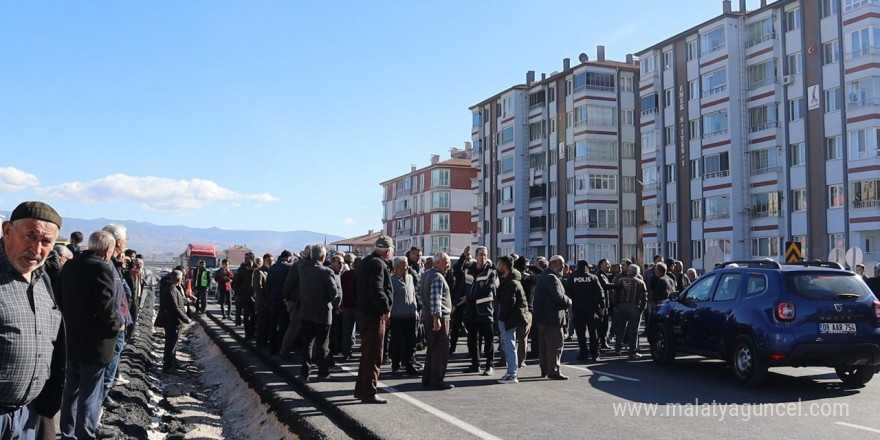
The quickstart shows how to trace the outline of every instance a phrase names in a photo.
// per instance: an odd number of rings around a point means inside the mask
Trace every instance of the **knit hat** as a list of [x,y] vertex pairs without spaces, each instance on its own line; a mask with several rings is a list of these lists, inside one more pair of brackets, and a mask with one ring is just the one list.
[[10,221],[15,221],[21,219],[36,219],[46,221],[54,224],[60,228],[62,223],[61,217],[56,210],[46,203],[38,201],[27,201],[20,204],[12,211]]
[[381,235],[377,240],[374,247],[378,250],[383,250],[390,249],[394,247],[393,239],[390,237],[385,235]]
[[558,261],[564,264],[565,264],[565,258],[560,255],[554,255],[549,259],[549,263],[554,263],[552,262]]

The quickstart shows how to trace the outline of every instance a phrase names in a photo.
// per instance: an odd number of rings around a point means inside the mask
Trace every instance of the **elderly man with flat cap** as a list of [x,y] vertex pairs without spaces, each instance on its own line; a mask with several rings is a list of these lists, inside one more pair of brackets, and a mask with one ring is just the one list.
[[356,270],[355,280],[357,304],[357,319],[362,338],[361,347],[361,358],[354,393],[354,397],[364,403],[385,404],[387,400],[376,395],[378,379],[382,362],[386,327],[389,320],[393,299],[393,289],[388,262],[394,254],[393,239],[382,234],[376,241],[373,252],[362,260]]
[[61,224],[61,218],[57,211],[44,202],[22,202],[11,213],[10,220],[2,223],[2,237],[0,241],[0,439],[33,438],[37,412],[29,405],[41,392],[49,376],[54,342],[58,334],[61,322],[61,314],[53,298],[49,279],[42,267],[58,236]]

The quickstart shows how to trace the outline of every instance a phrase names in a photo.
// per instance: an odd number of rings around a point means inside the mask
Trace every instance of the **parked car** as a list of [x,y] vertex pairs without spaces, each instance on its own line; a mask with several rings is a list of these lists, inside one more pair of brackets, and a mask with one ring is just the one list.
[[727,361],[737,382],[751,386],[763,383],[769,367],[786,366],[798,367],[815,366],[833,367],[841,380],[848,386],[861,386],[870,380],[880,367],[880,303],[862,279],[853,273],[842,269],[837,263],[807,262],[781,265],[773,261],[745,261],[726,263],[696,280],[687,288],[661,304],[650,318],[648,333],[652,358],[657,364],[671,364],[679,353],[695,354]]

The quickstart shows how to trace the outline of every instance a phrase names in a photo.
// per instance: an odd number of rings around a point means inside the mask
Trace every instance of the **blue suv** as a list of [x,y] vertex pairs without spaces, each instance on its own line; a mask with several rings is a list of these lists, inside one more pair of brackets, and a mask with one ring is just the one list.
[[647,331],[653,361],[659,364],[671,364],[678,353],[694,354],[728,361],[737,382],[751,386],[762,383],[769,367],[786,366],[800,367],[811,366],[834,367],[839,378],[848,386],[861,386],[870,380],[880,367],[880,303],[860,277],[835,263],[819,262],[805,262],[780,265],[773,261],[741,261],[725,263],[694,281],[688,288],[664,301],[650,317]]

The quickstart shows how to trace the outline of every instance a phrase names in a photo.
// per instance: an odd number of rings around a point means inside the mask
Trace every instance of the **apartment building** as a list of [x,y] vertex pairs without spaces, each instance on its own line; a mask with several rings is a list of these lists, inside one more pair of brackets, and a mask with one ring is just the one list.
[[866,262],[880,261],[880,153],[877,134],[880,123],[880,3],[876,0],[797,0],[761,1],[759,9],[747,10],[744,0],[734,12],[730,1],[722,1],[722,14],[639,52],[638,108],[640,113],[639,192],[643,223],[643,253],[669,255],[702,270],[721,260],[765,258],[783,259],[785,241],[799,241],[807,259],[827,259],[832,249],[862,248]]
[[563,59],[563,70],[536,78],[533,71],[527,72],[525,83],[510,87],[470,107],[473,116],[472,135],[474,153],[470,162],[480,171],[472,183],[476,201],[472,219],[479,225],[471,243],[486,245],[492,257],[516,252],[533,258],[540,255],[565,254],[572,262],[582,258],[594,263],[601,258],[635,257],[639,251],[637,209],[640,203],[636,190],[637,156],[637,101],[638,67],[631,55],[626,62],[606,61],[603,46],[598,46],[596,61],[581,53],[578,64],[572,66],[569,59]]
[[394,238],[397,254],[402,255],[413,246],[421,247],[427,256],[441,251],[457,256],[470,244],[476,225],[470,217],[473,206],[472,181],[478,170],[472,167],[471,158],[473,150],[469,142],[464,149],[451,148],[450,160],[440,161],[440,155],[433,155],[429,166],[419,169],[413,164],[410,172],[381,183],[384,190],[383,204],[384,208],[383,222],[385,233]]

